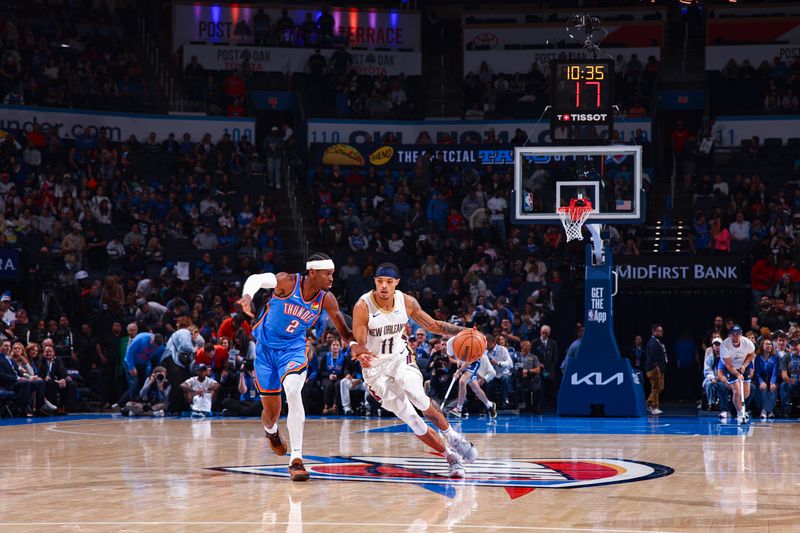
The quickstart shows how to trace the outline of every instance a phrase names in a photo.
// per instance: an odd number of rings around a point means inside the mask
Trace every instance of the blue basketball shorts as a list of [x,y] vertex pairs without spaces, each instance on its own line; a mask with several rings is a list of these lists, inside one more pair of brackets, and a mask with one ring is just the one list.
[[298,349],[291,349],[283,350],[270,348],[257,343],[254,365],[256,377],[255,382],[256,388],[261,396],[281,395],[283,381],[287,375],[303,373],[307,367],[307,359],[304,346]]
[[[718,369],[722,371],[723,374],[729,383],[736,383],[739,379],[730,373],[722,360],[721,359],[718,365]],[[751,383],[751,377],[754,371],[754,365],[751,361],[746,368],[743,377],[744,375],[743,383]]]

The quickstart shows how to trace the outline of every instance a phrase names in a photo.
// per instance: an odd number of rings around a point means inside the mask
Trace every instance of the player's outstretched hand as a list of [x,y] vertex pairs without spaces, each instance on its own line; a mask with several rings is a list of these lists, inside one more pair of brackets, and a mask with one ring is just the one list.
[[363,368],[368,368],[371,366],[371,362],[376,356],[375,354],[369,351],[366,347],[359,345],[354,344],[351,348],[351,358],[358,360],[361,364]]
[[252,299],[249,295],[245,295],[236,302],[241,306],[244,313],[251,317],[254,317],[251,307],[251,303]]

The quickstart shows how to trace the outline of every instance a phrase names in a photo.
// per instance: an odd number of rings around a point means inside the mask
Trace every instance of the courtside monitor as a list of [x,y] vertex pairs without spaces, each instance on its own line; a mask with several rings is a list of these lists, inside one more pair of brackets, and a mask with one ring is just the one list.
[[587,222],[600,224],[615,223],[640,223],[644,218],[644,202],[642,184],[641,146],[610,145],[606,146],[575,146],[515,147],[515,189],[513,195],[513,213],[516,223],[561,223],[557,208],[569,205],[571,200],[585,197],[593,207]]

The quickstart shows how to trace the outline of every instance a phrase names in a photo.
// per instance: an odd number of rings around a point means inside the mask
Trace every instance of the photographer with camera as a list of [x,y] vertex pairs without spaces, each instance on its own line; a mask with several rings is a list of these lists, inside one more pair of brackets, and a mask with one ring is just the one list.
[[431,378],[431,374],[433,374],[434,362],[438,357],[440,363],[443,357],[447,360],[447,350],[445,349],[444,342],[440,337],[434,337],[431,341],[431,348],[430,353],[418,349],[416,352],[417,365],[422,373],[422,377],[423,381],[429,381]]
[[425,376],[426,384],[425,390],[428,392],[428,396],[442,400],[447,392],[447,388],[453,375],[456,370],[456,365],[453,360],[447,354],[447,343],[441,339],[435,345],[428,364],[428,368],[424,369],[420,366],[423,376]]
[[128,401],[137,400],[138,394],[145,382],[150,369],[157,365],[164,351],[164,340],[163,335],[150,333],[139,333],[128,345],[123,363],[124,368],[128,382],[128,390],[119,401],[119,405],[126,405]]
[[[191,375],[190,370],[195,354],[195,343],[199,336],[198,328],[192,322],[191,318],[183,315],[176,320],[177,330],[169,337],[160,363],[166,368],[169,381],[176,384],[185,382]],[[181,413],[186,407],[185,399],[179,387],[172,387],[169,403],[171,412]]]
[[238,399],[233,397],[225,398],[222,402],[223,409],[222,416],[260,416],[262,409],[263,409],[258,392],[255,385],[255,372],[253,360],[246,360],[241,363],[238,369],[239,370],[238,391],[240,395]]
[[167,372],[165,368],[161,366],[157,366],[153,370],[152,374],[148,377],[144,385],[139,393],[140,401],[128,401],[122,411],[122,415],[135,416],[142,416],[149,413],[153,417],[163,417],[168,409],[168,402],[171,386],[166,377]]

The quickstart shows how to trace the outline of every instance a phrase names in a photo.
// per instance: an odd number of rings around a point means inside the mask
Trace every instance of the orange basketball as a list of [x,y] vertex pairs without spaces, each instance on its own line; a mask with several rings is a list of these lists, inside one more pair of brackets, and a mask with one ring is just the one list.
[[486,338],[480,333],[473,329],[465,329],[456,335],[453,345],[454,354],[458,359],[470,363],[479,360],[486,350]]

